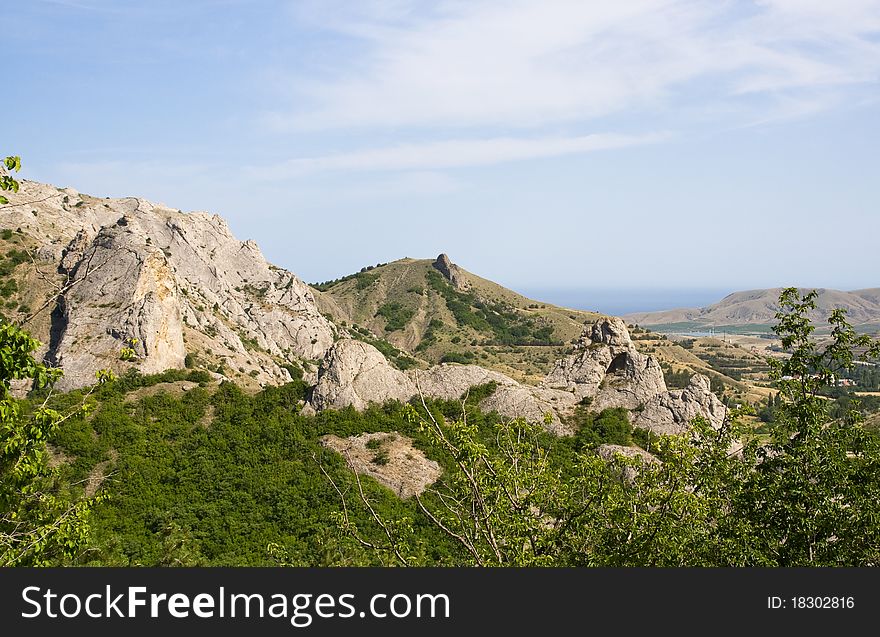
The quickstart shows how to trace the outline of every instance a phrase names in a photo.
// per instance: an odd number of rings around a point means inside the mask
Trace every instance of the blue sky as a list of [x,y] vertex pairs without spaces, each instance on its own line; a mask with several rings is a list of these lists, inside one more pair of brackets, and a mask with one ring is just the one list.
[[209,210],[226,216],[238,237],[257,239],[269,259],[314,282],[405,256],[432,257],[443,251],[469,270],[515,288],[687,288],[736,289],[790,285],[854,288],[879,286],[880,188],[880,0],[767,0],[759,2],[628,0],[624,2],[439,0],[361,0],[357,2],[33,0],[3,3],[7,113],[2,152],[22,155],[25,176],[101,196],[139,195],[183,210]]

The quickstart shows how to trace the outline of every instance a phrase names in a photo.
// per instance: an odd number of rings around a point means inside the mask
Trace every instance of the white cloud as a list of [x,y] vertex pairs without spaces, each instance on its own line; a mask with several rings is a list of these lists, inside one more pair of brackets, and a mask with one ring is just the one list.
[[581,0],[446,1],[432,4],[429,14],[419,4],[398,0],[321,5],[325,15],[334,17],[323,26],[353,38],[354,47],[327,75],[296,79],[297,106],[267,114],[267,121],[279,129],[367,127],[538,127],[568,123],[684,100],[693,81],[709,80],[712,85],[695,96],[711,108],[714,102],[736,99],[816,98],[816,94],[876,82],[880,73],[880,3],[874,0],[765,0],[754,3],[713,0],[629,0],[625,2],[585,2]]
[[653,143],[669,138],[667,133],[652,133],[639,136],[608,134],[596,134],[574,137],[504,138],[447,140],[369,149],[331,155],[294,159],[267,166],[253,166],[242,170],[245,177],[261,180],[278,180],[294,178],[322,171],[422,171],[474,166],[482,166],[506,162],[574,154]]

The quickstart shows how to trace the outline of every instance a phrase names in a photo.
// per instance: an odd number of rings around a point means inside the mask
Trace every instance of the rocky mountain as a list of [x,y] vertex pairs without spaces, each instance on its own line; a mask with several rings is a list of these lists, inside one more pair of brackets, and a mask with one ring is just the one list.
[[[693,323],[695,327],[740,326],[746,325],[767,326],[775,323],[775,313],[779,310],[778,299],[783,288],[772,288],[732,293],[717,303],[704,308],[683,308],[657,312],[634,313],[624,316],[627,322],[650,327],[680,323]],[[834,308],[846,308],[848,320],[855,325],[880,326],[880,287],[849,292],[818,287],[817,308],[810,318],[815,322],[824,323]]]
[[319,312],[311,289],[290,272],[267,263],[255,242],[235,239],[223,218],[203,212],[185,213],[137,198],[99,199],[72,190],[26,181],[0,212],[0,225],[8,269],[4,309],[45,344],[43,354],[66,371],[59,388],[68,389],[93,383],[97,369],[108,368],[121,375],[131,367],[147,373],[194,364],[246,383],[278,383],[290,379],[290,368],[322,358],[333,342],[336,328]]
[[[97,370],[156,372],[174,368],[198,367],[246,385],[280,384],[301,373],[313,387],[306,410],[364,408],[369,404],[418,397],[458,399],[475,386],[491,386],[479,404],[486,411],[542,422],[555,434],[571,434],[570,416],[578,404],[596,411],[616,407],[632,410],[638,427],[659,431],[675,430],[699,414],[720,425],[726,411],[700,375],[685,390],[668,392],[659,360],[638,350],[622,320],[538,303],[463,270],[443,254],[433,261],[405,259],[310,288],[290,272],[268,263],[254,242],[235,239],[222,217],[200,212],[185,213],[138,198],[99,199],[72,190],[26,181],[0,214],[4,254],[0,266],[4,310],[45,343],[42,356],[65,370],[61,390],[93,384]],[[538,352],[541,364],[517,366]]]

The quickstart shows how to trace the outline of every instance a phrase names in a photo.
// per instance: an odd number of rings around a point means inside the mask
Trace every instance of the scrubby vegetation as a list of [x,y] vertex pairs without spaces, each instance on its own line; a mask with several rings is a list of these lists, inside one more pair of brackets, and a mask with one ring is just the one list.
[[362,267],[359,272],[344,276],[339,278],[318,283],[311,283],[311,287],[323,292],[343,282],[355,279],[358,289],[364,289],[379,279],[377,274],[368,274],[371,270],[388,264],[384,263]]
[[447,307],[452,313],[459,326],[471,328],[486,335],[487,339],[484,345],[561,345],[561,341],[553,340],[553,326],[540,324],[536,319],[524,317],[515,310],[502,304],[485,301],[468,292],[461,292],[452,287],[438,272],[432,270],[426,273],[426,281],[429,287],[443,297]]
[[415,313],[413,308],[406,307],[398,302],[394,301],[385,303],[378,308],[376,315],[385,318],[386,322],[385,329],[386,332],[393,332],[403,329],[409,322]]
[[[880,407],[880,396],[861,396],[836,384],[844,374],[855,374],[854,350],[876,360],[880,347],[853,332],[838,313],[833,316],[833,342],[817,347],[806,317],[814,297],[785,292],[778,333],[791,358],[773,362],[774,394],[759,415],[765,422],[762,435],[748,438],[741,457],[730,453],[732,443],[746,431],[736,418],[717,431],[696,420],[692,435],[658,436],[633,428],[624,409],[591,412],[589,400],[578,406],[568,422],[575,435],[555,438],[537,423],[504,420],[477,407],[498,388],[494,382],[474,387],[456,400],[422,400],[307,415],[300,410],[309,390],[299,366],[287,365],[293,382],[250,394],[231,382],[219,383],[189,355],[186,368],[147,377],[131,370],[118,379],[106,373],[93,388],[53,396],[48,387],[56,374],[30,358],[37,345],[10,324],[3,324],[2,391],[0,537],[11,538],[23,518],[39,533],[70,510],[78,512],[45,549],[18,559],[18,550],[0,547],[21,564],[94,565],[344,565],[721,566],[876,565],[880,560],[880,439],[861,423],[867,410]],[[370,478],[362,477],[363,495],[343,457],[320,444],[323,435],[349,436],[379,432],[399,432],[444,469],[438,483],[416,499],[402,500]],[[466,326],[487,325],[489,338],[516,336],[515,327],[537,328],[504,315],[509,311],[456,291],[441,281],[447,306]],[[399,368],[416,362],[363,328],[353,327],[350,334],[379,348]],[[642,447],[660,461],[601,457],[595,451],[601,444]],[[7,390],[13,378],[39,378],[26,400],[12,399]],[[367,444],[377,468],[393,461],[381,439]],[[472,362],[474,355],[459,337],[460,351],[446,353],[445,361]],[[665,370],[670,386],[686,382],[672,368]],[[392,325],[403,308],[395,307],[381,315]],[[40,508],[31,508],[32,493],[41,493]],[[431,323],[430,339],[443,327]],[[872,370],[858,377],[871,384]]]

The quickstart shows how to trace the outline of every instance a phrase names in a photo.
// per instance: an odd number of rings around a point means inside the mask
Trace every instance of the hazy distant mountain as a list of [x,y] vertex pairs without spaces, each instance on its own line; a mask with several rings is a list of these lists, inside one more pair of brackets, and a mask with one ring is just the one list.
[[[664,325],[675,323],[693,323],[707,327],[727,325],[769,325],[775,322],[774,314],[779,310],[778,299],[783,288],[773,288],[735,292],[715,304],[702,308],[683,308],[654,312],[631,313],[624,317],[629,323],[649,326]],[[849,321],[856,325],[880,324],[880,287],[846,292],[832,289],[819,288],[816,303],[818,308],[811,317],[815,321],[824,323],[834,308],[846,308]]]

